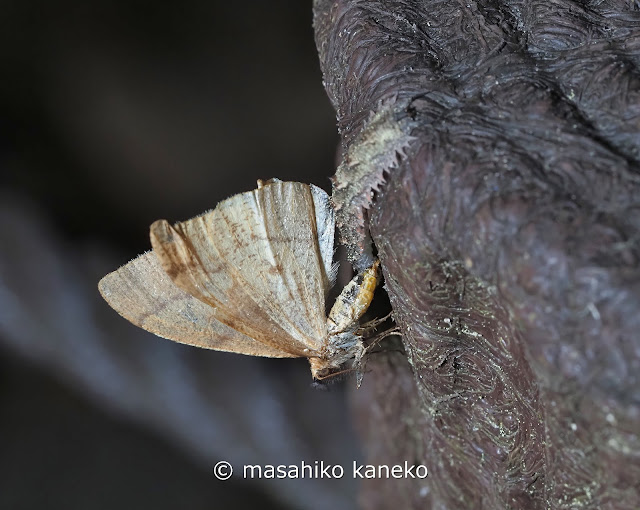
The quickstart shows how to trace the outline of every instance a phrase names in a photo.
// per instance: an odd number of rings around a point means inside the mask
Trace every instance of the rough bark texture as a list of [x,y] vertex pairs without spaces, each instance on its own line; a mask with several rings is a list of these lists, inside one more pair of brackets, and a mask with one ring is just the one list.
[[409,364],[397,352],[372,357],[362,390],[354,394],[356,418],[369,463],[417,462],[429,466],[427,480],[380,480],[362,485],[361,501],[364,508],[587,508],[624,509],[640,507],[640,266],[640,11],[638,2],[444,2],[316,0],[314,8],[316,37],[327,91],[335,108],[346,157],[367,131],[367,120],[382,110],[411,144],[386,146],[393,154],[371,158],[370,179],[363,178],[361,168],[342,162],[341,188],[353,187],[339,203],[353,219],[345,240],[354,254],[363,250],[358,225],[371,190],[349,181],[350,176],[375,188],[384,174],[388,179],[369,211],[371,234],[378,249],[395,318],[402,331]]

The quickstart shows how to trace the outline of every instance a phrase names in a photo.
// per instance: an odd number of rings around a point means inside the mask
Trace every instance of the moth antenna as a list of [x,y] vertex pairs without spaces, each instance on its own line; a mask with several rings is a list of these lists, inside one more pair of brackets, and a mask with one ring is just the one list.
[[340,375],[343,375],[352,372],[356,370],[355,368],[347,368],[349,369],[344,369],[339,371],[328,374],[324,376],[317,376],[315,377],[316,381],[324,381]]

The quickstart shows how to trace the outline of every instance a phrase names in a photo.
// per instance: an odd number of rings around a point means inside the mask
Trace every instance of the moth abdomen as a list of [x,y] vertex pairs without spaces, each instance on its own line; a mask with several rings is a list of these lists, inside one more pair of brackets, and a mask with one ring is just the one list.
[[380,281],[379,272],[379,260],[376,260],[363,274],[362,282],[360,285],[358,293],[352,305],[352,311],[354,318],[359,319],[367,311],[373,299],[375,291]]
[[371,266],[362,273],[353,278],[345,287],[336,300],[330,312],[327,320],[330,334],[336,334],[343,331],[354,330],[358,326],[358,321],[366,311],[371,303],[376,288],[379,282],[379,260],[376,260]]

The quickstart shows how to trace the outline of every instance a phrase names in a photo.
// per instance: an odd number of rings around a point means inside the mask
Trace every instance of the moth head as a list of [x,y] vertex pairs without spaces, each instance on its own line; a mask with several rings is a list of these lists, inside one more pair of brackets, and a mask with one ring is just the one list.
[[312,377],[315,381],[320,381],[325,379],[331,372],[332,367],[328,363],[325,359],[317,357],[313,357],[308,359],[309,360]]
[[337,382],[342,379],[345,375],[354,371],[354,368],[342,368],[346,359],[339,363],[333,362],[320,358],[309,358],[314,387],[321,386],[325,386],[329,383]]

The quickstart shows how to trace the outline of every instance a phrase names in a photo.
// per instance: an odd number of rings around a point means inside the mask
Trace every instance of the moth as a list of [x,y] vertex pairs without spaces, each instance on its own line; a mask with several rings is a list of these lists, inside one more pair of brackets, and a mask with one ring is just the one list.
[[171,225],[165,220],[157,220],[150,226],[151,251],[145,253],[103,278],[99,283],[100,293],[112,308],[132,323],[163,338],[203,348],[273,358],[308,357],[313,380],[322,380],[342,370],[349,360],[358,368],[365,350],[362,339],[358,334],[358,321],[368,308],[379,280],[378,261],[356,276],[344,287],[327,316],[325,305],[328,293],[335,280],[337,265],[333,265],[335,220],[329,196],[316,186],[273,179],[265,183],[258,181],[258,189],[236,195],[221,202],[212,210],[187,221]]

